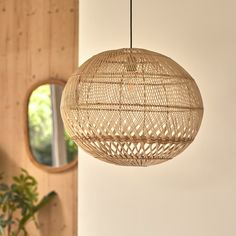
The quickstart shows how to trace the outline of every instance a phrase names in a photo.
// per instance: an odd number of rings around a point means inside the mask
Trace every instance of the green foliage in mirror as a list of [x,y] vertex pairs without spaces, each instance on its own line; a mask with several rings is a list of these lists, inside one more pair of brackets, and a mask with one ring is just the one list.
[[[57,104],[60,103],[62,87],[61,85],[46,84],[38,87],[32,93],[29,100],[28,109],[28,117],[29,137],[31,149],[34,157],[38,162],[44,165],[51,166],[60,166],[68,163],[74,160],[77,156],[77,147],[64,130],[63,124],[61,120],[60,111]],[[62,149],[64,145],[66,147]]]
[[52,165],[52,158],[51,160],[52,152],[52,114],[50,94],[50,85],[45,85],[39,87],[34,91],[30,97],[28,108],[28,115],[29,119],[28,121],[29,131],[30,143],[32,148],[33,154],[41,164]]

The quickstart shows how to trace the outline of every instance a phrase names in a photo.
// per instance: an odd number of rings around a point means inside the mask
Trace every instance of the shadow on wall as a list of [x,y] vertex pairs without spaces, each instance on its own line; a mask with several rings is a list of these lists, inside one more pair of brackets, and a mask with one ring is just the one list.
[[[20,168],[15,163],[11,161],[11,159],[7,153],[2,149],[0,147],[0,173],[2,173],[4,178],[5,179],[9,180],[11,179],[13,175],[18,175],[20,172]],[[8,171],[9,170],[11,171]],[[11,172],[12,171],[14,172]]]
[[[57,233],[55,234],[59,236],[60,236],[66,227],[65,222],[64,216],[62,208],[62,204],[59,196],[56,196],[51,202],[39,211],[38,215],[38,219],[40,235],[44,236],[45,235],[50,235],[50,234],[49,230]],[[56,229],[52,229],[52,228],[54,225],[60,225],[60,227]]]

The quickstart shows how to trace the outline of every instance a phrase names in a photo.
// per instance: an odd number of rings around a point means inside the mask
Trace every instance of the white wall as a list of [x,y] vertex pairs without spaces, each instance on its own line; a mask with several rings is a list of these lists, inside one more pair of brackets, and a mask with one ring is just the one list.
[[[236,0],[134,0],[134,46],[148,49],[168,55],[179,63],[195,78],[202,93],[205,109],[203,123],[195,142],[183,153],[173,160],[157,166],[146,168],[121,167],[107,164],[95,159],[80,151],[79,174],[79,236],[195,236],[236,236],[236,230],[236,110],[236,25]],[[129,0],[80,0],[80,59],[81,63],[94,54],[104,50],[120,48],[129,46],[129,8]]]

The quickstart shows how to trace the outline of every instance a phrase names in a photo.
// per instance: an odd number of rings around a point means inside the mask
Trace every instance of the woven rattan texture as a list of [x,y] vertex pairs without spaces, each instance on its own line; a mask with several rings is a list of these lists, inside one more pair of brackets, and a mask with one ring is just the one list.
[[199,129],[203,114],[203,104],[199,90],[195,82],[185,70],[170,58],[154,52],[142,49],[126,49],[107,51],[94,56],[87,61],[72,75],[64,89],[61,106],[61,111],[65,126],[69,134],[76,143],[93,156],[107,162],[120,165],[145,166],[157,164],[171,159],[184,150],[194,139]]

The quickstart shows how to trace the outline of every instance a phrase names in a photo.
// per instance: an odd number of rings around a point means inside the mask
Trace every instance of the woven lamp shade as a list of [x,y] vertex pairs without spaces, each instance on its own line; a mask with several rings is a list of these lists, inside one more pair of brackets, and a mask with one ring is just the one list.
[[181,66],[168,57],[148,50],[131,48],[127,48],[110,51],[106,51],[94,56],[87,61],[72,75],[64,89],[61,106],[62,115],[66,129],[73,140],[86,151],[98,159],[114,164],[132,166],[147,166],[161,163],[171,159],[184,150],[194,139],[199,129],[203,114],[203,104],[199,90],[194,80]]

